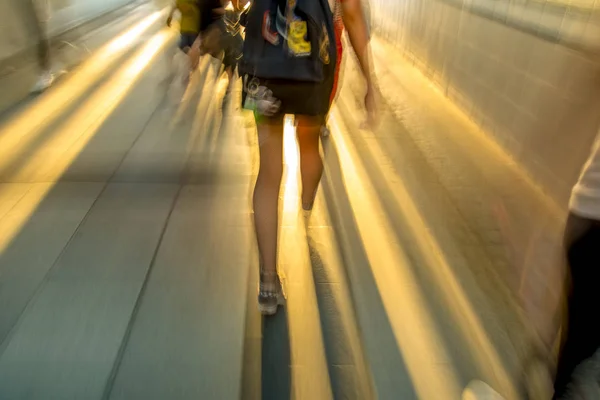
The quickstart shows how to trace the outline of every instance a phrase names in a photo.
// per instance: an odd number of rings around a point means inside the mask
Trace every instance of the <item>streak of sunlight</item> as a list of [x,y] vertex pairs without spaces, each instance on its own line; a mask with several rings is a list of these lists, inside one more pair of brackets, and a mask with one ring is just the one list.
[[284,196],[283,197],[283,225],[288,225],[287,218],[291,218],[291,222],[296,220],[299,210],[298,206],[299,186],[298,182],[299,164],[299,157],[296,139],[296,133],[293,120],[292,118],[286,118],[284,128],[284,147],[285,179],[283,183]]
[[[142,73],[172,37],[173,31],[163,31],[156,35],[125,65],[114,74],[112,78],[101,87],[61,126],[57,128],[56,141],[65,140],[65,137],[77,132],[79,136],[65,153],[57,153],[54,158],[47,161],[51,164],[45,165],[54,178],[59,178],[79,155],[107,118],[131,89]],[[40,190],[36,199],[28,204],[28,208],[19,214],[19,218],[12,219],[10,227],[5,226],[0,237],[0,253],[4,251],[54,185],[49,183]],[[21,173],[30,173],[41,167],[37,157],[33,157],[29,163],[22,168]],[[50,142],[47,146],[53,146]]]
[[[407,63],[403,56],[393,49],[381,39],[375,38],[371,41],[372,51],[386,61],[385,66],[394,65],[389,70],[394,77],[398,74],[405,77],[402,81],[405,85],[410,83],[410,90],[418,92],[432,109],[441,108],[451,113],[453,117],[462,124],[461,129],[451,132],[456,135],[455,142],[475,142],[474,147],[486,152],[491,156],[496,157],[506,166],[510,168],[533,189],[538,197],[547,207],[553,217],[561,221],[564,213],[563,207],[544,191],[530,174],[522,163],[516,160],[498,141],[494,139],[494,135],[490,135],[475,124],[473,120],[456,104],[448,99],[439,86],[430,81],[419,69],[411,68],[406,68]],[[422,87],[427,87],[431,91],[424,91]]]
[[1,153],[0,169],[4,168],[20,157],[21,153],[33,142],[41,131],[50,124],[68,107],[72,104],[88,89],[97,81],[102,78],[108,68],[115,63],[125,50],[125,48],[133,43],[137,37],[146,31],[164,14],[165,10],[150,15],[100,49],[84,62],[74,73],[58,84],[48,92],[42,95],[19,115],[0,128],[0,155]]
[[[466,294],[462,284],[458,280],[440,245],[431,233],[416,204],[405,186],[401,182],[390,191],[404,219],[410,226],[411,232],[415,238],[421,254],[427,259],[427,264],[436,267],[433,275],[438,282],[437,286],[444,295],[447,301],[449,311],[453,313],[459,327],[463,332],[464,336],[469,338],[477,349],[477,360],[481,369],[487,372],[498,380],[504,389],[511,392],[510,398],[516,398],[517,394],[512,382],[503,365],[499,354],[489,338],[483,325],[474,308]],[[369,141],[368,145],[376,160],[385,160],[384,150],[377,141]],[[382,163],[375,166],[382,171],[382,176],[393,176],[395,172]]]
[[[342,175],[348,193],[352,209],[371,211],[355,213],[356,223],[382,300],[399,348],[418,397],[425,399],[437,399],[443,392],[445,398],[460,398],[461,390],[457,376],[451,365],[450,358],[428,308],[416,278],[409,267],[410,262],[396,241],[392,228],[382,212],[382,207],[358,154],[351,141],[346,140],[343,132],[336,132],[331,135],[340,158]],[[338,119],[335,110],[331,121],[336,127]]]
[[285,268],[286,290],[288,295],[287,308],[291,357],[292,389],[292,399],[332,399],[333,395],[328,371],[316,293],[312,272],[306,230],[299,205],[299,156],[293,119],[288,117],[285,121],[284,130],[284,150],[285,178],[283,183],[282,228],[280,235],[281,240],[279,256],[281,267]]

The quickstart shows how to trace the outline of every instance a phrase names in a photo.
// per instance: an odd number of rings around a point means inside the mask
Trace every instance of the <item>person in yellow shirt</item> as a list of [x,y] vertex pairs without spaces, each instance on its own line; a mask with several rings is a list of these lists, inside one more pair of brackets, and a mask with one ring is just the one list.
[[199,34],[200,18],[200,10],[198,0],[176,0],[176,1],[170,13],[166,25],[171,26],[172,19],[175,11],[179,11],[181,15],[180,24],[180,36],[179,47],[183,52],[188,53],[188,52],[196,40]]

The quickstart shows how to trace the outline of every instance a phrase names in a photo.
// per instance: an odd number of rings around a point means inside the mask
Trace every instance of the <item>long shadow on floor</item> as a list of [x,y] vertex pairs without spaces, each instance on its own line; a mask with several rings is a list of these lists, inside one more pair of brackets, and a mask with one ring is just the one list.
[[291,382],[291,367],[290,342],[287,313],[286,308],[280,308],[275,316],[268,317],[263,319],[262,369],[262,400],[283,400],[290,399],[292,387]]
[[340,246],[342,258],[358,325],[362,334],[361,340],[368,367],[371,373],[375,390],[380,398],[418,399],[400,348],[397,341],[372,272],[372,268],[377,267],[370,264],[359,233],[341,171],[342,164],[336,149],[328,140],[324,140],[323,145],[325,156],[326,171],[322,185],[333,227]]

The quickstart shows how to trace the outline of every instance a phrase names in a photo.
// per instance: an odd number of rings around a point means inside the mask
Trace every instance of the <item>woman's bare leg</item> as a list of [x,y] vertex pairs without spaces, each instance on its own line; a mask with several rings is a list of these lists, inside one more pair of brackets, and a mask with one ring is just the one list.
[[258,138],[260,157],[260,166],[253,197],[255,228],[260,258],[261,272],[261,285],[259,297],[259,307],[264,314],[273,314],[277,308],[277,300],[270,297],[279,290],[277,272],[278,216],[279,197],[283,168],[283,117],[276,118],[266,118],[258,123]]
[[319,139],[323,120],[321,118],[302,116],[297,116],[297,138],[299,147],[300,159],[300,165],[302,185],[302,206],[304,210],[311,210],[313,205],[316,193],[323,171],[323,165],[319,149]]

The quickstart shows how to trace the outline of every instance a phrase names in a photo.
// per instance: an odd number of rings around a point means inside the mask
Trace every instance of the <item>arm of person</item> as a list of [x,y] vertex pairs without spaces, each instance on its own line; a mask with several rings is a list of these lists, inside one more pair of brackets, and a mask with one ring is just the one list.
[[365,106],[367,111],[369,122],[373,127],[376,123],[376,84],[373,72],[371,66],[370,37],[362,7],[361,0],[340,0],[342,8],[344,26],[347,31],[352,46],[355,52],[363,75],[366,81],[367,87],[367,92],[365,98]]
[[347,31],[352,46],[357,56],[361,70],[366,80],[369,87],[373,86],[372,74],[370,62],[370,54],[369,43],[370,39],[366,23],[361,4],[361,0],[341,0],[344,26]]

